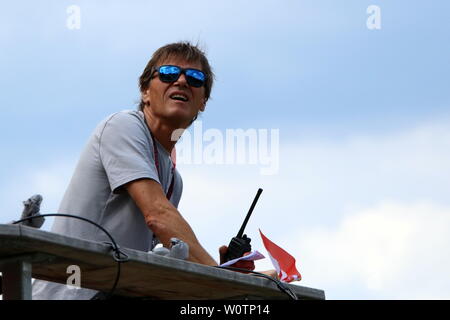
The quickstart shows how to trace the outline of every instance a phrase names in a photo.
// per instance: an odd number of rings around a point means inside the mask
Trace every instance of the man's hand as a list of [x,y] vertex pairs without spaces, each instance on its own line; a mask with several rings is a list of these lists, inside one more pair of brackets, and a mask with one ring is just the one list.
[[[245,269],[252,271],[255,269],[254,261],[251,261],[241,260],[230,266],[233,267]],[[220,259],[220,264],[223,264],[225,261],[225,255],[229,247],[225,246],[221,246],[219,249]],[[262,271],[258,271],[258,272],[279,280],[278,274],[277,274],[276,270],[271,269],[271,270]],[[250,254],[250,252],[246,252],[248,253],[244,253],[244,256]]]
[[[251,261],[241,260],[230,266],[232,267],[246,269],[252,271],[255,269],[254,261]],[[220,264],[223,264],[225,261],[225,255],[228,249],[228,247],[224,245],[219,248],[220,260]],[[248,253],[244,253],[244,256],[250,254],[250,252],[246,252]]]

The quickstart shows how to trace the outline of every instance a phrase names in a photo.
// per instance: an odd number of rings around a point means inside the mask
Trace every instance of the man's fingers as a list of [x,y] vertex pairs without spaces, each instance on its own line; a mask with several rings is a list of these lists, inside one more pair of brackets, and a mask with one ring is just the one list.
[[225,261],[225,255],[228,250],[228,247],[224,245],[220,247],[219,250],[220,264],[223,264]]
[[[252,271],[255,269],[255,265],[253,261],[251,261],[241,260],[230,266],[237,268],[246,269]],[[228,249],[228,247],[224,245],[219,248],[220,262],[220,264],[223,264],[225,261],[225,254],[227,253]],[[246,256],[250,254],[252,252],[247,252],[242,255],[245,256]]]
[[234,267],[244,269],[246,269],[252,271],[256,268],[255,267],[254,261],[239,261],[232,265],[232,267]]
[[228,247],[224,245],[220,247],[219,250],[220,255],[225,255],[228,249]]
[[259,272],[267,275],[277,279],[279,280],[278,274],[277,274],[276,270],[267,270],[265,271],[259,271]]

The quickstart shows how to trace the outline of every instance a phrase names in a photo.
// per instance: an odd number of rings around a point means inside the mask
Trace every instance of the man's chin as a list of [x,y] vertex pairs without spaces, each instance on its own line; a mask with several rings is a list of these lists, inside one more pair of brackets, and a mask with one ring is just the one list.
[[171,124],[170,125],[176,129],[184,129],[188,127],[191,124],[194,117],[190,115],[186,115],[186,113],[176,112],[175,112],[167,117],[166,116],[166,121]]

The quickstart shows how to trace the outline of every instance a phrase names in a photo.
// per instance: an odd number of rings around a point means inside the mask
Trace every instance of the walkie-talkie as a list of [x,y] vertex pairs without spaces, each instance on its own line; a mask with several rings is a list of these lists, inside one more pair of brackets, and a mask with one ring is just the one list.
[[248,235],[243,234],[246,226],[256,204],[263,190],[259,188],[247,215],[236,237],[233,237],[228,246],[228,250],[225,256],[225,262],[241,257],[245,253],[251,251],[251,244],[250,246],[251,239],[246,236]]

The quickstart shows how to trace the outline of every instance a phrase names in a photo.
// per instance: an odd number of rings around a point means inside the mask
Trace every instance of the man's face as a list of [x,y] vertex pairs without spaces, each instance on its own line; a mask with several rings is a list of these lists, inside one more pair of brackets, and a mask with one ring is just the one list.
[[[143,101],[149,104],[143,111],[150,112],[153,118],[163,119],[179,128],[186,128],[199,111],[204,111],[205,107],[205,90],[204,86],[198,88],[190,86],[187,82],[184,74],[181,74],[177,81],[170,83],[163,82],[159,79],[158,72],[155,72],[150,82],[149,87],[142,95]],[[179,58],[173,57],[159,63],[157,67],[164,65],[175,65],[184,68],[192,68],[202,70],[200,62],[189,63]],[[179,99],[173,98],[177,95],[183,95],[188,101],[183,101]]]

